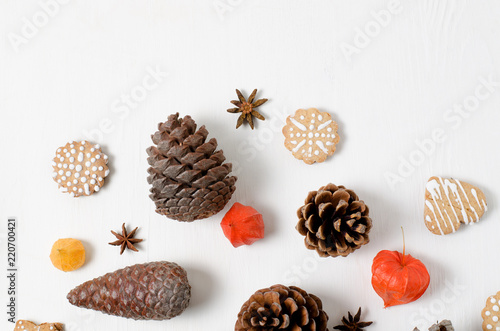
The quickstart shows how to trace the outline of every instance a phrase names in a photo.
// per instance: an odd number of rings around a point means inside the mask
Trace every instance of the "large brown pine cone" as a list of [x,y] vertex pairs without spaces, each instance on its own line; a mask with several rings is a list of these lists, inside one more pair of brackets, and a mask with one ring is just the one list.
[[313,294],[309,294],[300,288],[292,286],[288,287],[283,285],[275,285],[268,288],[262,289],[254,293],[248,301],[244,303],[239,314],[235,327],[235,331],[270,331],[274,330],[293,331],[323,331],[327,330],[328,315],[322,310],[322,303],[320,299]]
[[174,263],[162,261],[130,266],[105,275],[84,283],[72,290],[67,296],[70,303],[79,307],[96,310],[106,314],[139,320],[166,320],[181,314],[189,305],[191,294],[191,288],[188,282],[186,270]]
[[372,222],[369,216],[369,209],[364,202],[359,200],[357,195],[351,190],[347,189],[343,186],[337,186],[333,184],[329,184],[316,191],[309,192],[304,205],[297,212],[299,219],[296,228],[301,235],[305,236],[305,244],[308,249],[316,250],[321,257],[329,257],[346,256],[369,242],[369,232],[372,226]]
[[152,185],[150,197],[155,203],[157,212],[175,220],[188,222],[209,217],[221,211],[230,199],[235,189],[236,176],[228,176],[232,169],[232,163],[224,163],[225,159],[222,150],[216,151],[217,141],[213,138],[206,142],[208,132],[203,125],[196,131],[196,124],[189,115],[181,119],[177,113],[169,116],[167,122],[159,123],[158,130],[151,138],[156,146],[152,146],[147,149],[149,168],[148,183]]

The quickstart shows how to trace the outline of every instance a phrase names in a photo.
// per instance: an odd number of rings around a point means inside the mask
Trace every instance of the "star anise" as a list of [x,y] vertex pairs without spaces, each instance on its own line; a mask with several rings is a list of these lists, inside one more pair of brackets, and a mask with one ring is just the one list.
[[125,223],[123,223],[122,228],[122,234],[119,234],[111,230],[111,233],[116,236],[117,240],[108,244],[115,246],[121,246],[120,256],[121,255],[122,255],[126,248],[127,248],[136,252],[138,252],[137,248],[133,245],[135,244],[143,241],[143,239],[137,239],[133,238],[138,228],[137,227],[132,231],[128,234],[125,227]]
[[335,326],[334,329],[346,331],[363,331],[363,328],[367,327],[373,323],[374,322],[360,322],[361,310],[361,306],[358,311],[354,317],[352,316],[350,312],[348,312],[348,318],[344,317],[343,316],[342,321],[343,325]]
[[239,128],[243,123],[246,119],[252,129],[254,129],[253,116],[261,120],[265,120],[264,116],[263,116],[255,109],[263,104],[269,100],[267,99],[260,99],[254,102],[255,97],[258,89],[254,89],[247,101],[243,96],[241,92],[237,88],[236,90],[239,100],[233,100],[230,102],[238,108],[232,108],[227,110],[228,112],[233,113],[242,113],[238,119],[237,123],[236,128]]

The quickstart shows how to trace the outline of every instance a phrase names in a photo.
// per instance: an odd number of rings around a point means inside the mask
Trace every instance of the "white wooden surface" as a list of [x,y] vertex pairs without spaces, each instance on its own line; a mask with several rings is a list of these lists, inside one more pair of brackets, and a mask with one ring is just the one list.
[[[42,11],[39,1],[4,0],[0,4],[0,143],[2,153],[0,206],[2,220],[11,215],[18,217],[19,283],[18,318],[64,322],[68,330],[232,330],[240,306],[256,290],[276,283],[295,284],[322,297],[332,328],[343,314],[363,306],[365,319],[376,321],[368,330],[411,330],[418,324],[423,330],[439,319],[450,318],[458,330],[481,330],[481,311],[488,296],[500,290],[498,254],[500,225],[498,221],[500,86],[480,87],[485,78],[500,82],[500,1],[430,0],[393,2],[377,0],[365,1],[298,0],[68,1],[33,35],[15,48],[14,34],[21,38],[23,27]],[[173,111],[192,115],[199,125],[205,124],[233,164],[239,178],[233,200],[256,207],[266,218],[266,238],[250,247],[232,248],[218,225],[228,207],[213,218],[184,225],[157,215],[148,196],[146,148],[151,145],[150,135]],[[65,300],[66,293],[81,282],[128,265],[157,260],[176,261],[187,269],[193,289],[192,305],[180,317],[164,322],[135,322],[75,308]],[[331,181],[354,189],[369,206],[374,224],[369,244],[347,258],[319,260],[312,251],[307,251],[294,227],[297,221],[295,213],[308,193]],[[484,188],[491,209],[480,223],[445,237],[433,236],[422,222],[424,184],[431,175],[454,176]],[[51,177],[50,161],[57,147],[73,139],[84,139],[101,126],[102,137],[93,137],[110,156],[111,175],[102,191],[92,197],[73,199],[59,192]],[[405,227],[407,251],[428,265],[432,285],[419,301],[387,310],[370,285],[372,258],[382,249],[401,250],[400,225]],[[284,117],[302,107],[315,107],[333,114],[340,126],[341,143],[336,154],[323,164],[308,166],[294,159],[284,147],[281,132]],[[238,87],[247,94],[259,87],[259,96],[271,99],[261,110],[268,119],[252,131],[247,127],[234,130],[237,116],[226,113]],[[53,241],[67,237],[81,238],[87,248],[88,262],[80,270],[64,274],[52,266],[48,257]],[[138,252],[119,255],[118,249],[107,244],[122,222],[140,227],[138,236],[145,239]],[[386,179],[388,172],[398,175],[398,166],[411,157],[419,161],[418,142],[431,138],[434,130],[445,136],[421,161],[392,187]],[[348,59],[342,50],[353,45],[359,30],[369,28],[373,37]],[[139,93],[144,80],[151,83],[142,100],[128,106],[120,99],[122,94]],[[379,26],[371,12],[397,8],[384,28]],[[473,103],[477,88],[482,99],[473,111],[449,112],[456,104]],[[152,69],[169,73],[156,84],[148,78]],[[5,265],[5,224],[2,228],[2,265]],[[11,330],[2,311],[2,330]],[[5,296],[6,282],[2,276],[0,293]]]

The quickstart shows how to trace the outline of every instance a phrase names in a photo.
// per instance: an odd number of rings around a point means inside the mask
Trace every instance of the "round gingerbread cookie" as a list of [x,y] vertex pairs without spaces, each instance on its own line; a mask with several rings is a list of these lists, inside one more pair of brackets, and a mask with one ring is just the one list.
[[313,107],[308,109],[300,109],[296,111],[294,115],[288,117],[282,131],[285,137],[285,147],[292,152],[295,158],[302,160],[307,164],[319,163],[325,161],[327,157],[333,155],[340,139],[337,132],[338,126],[329,113],[321,112]]
[[488,331],[489,330],[496,331],[500,331],[500,291],[497,294],[489,297],[486,302],[486,305],[482,312],[483,323],[482,326],[482,330]]
[[53,175],[54,180],[58,183],[60,192],[69,193],[72,197],[88,196],[100,190],[104,183],[104,179],[109,173],[108,164],[108,156],[103,153],[99,145],[85,141],[77,142],[73,141],[57,149],[52,165],[54,170]]

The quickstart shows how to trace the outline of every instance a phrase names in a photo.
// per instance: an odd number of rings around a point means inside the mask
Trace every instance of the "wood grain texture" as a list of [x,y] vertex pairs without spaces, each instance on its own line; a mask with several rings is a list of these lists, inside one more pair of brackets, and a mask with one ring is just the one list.
[[[370,331],[427,329],[434,321],[449,318],[458,330],[479,330],[485,299],[500,290],[498,257],[499,214],[497,201],[499,194],[500,86],[483,81],[500,81],[500,0],[469,1],[449,0],[402,1],[389,23],[377,30],[374,15],[389,9],[390,1],[273,0],[219,1],[230,8],[220,15],[212,0],[156,1],[69,1],[16,52],[10,41],[12,33],[21,34],[24,23],[42,10],[37,0],[0,2],[0,146],[2,151],[0,217],[17,216],[19,220],[19,319],[64,322],[68,330],[232,330],[241,305],[255,290],[279,283],[298,286],[321,297],[333,327],[345,313],[361,306],[366,319],[375,321]],[[190,115],[216,138],[239,178],[233,199],[223,212],[207,220],[184,225],[157,215],[148,194],[146,151],[158,123],[176,111]],[[192,304],[181,316],[164,323],[131,321],[73,308],[64,297],[77,284],[128,265],[158,260],[175,261],[185,268],[193,288]],[[345,259],[320,259],[303,247],[302,238],[295,230],[296,212],[309,192],[331,182],[351,188],[369,205],[373,224],[370,243]],[[423,218],[425,182],[433,175],[460,177],[484,190],[490,209],[481,222],[444,238],[435,236],[426,229]],[[381,249],[402,250],[400,225],[405,227],[407,252],[426,263],[432,279],[429,289],[416,303],[385,309],[370,285],[372,259]],[[52,179],[50,162],[57,147],[72,139],[87,139],[92,136],[109,156],[111,173],[103,189],[92,197],[73,199],[59,192]],[[297,160],[285,149],[281,132],[285,117],[299,109],[311,107],[331,113],[338,125],[341,139],[335,154],[325,163],[309,166]],[[225,238],[218,223],[235,200],[253,206],[264,215],[267,237],[251,246],[234,249]],[[247,127],[234,130],[236,118],[226,113],[237,87],[246,95],[258,87],[258,97],[271,99],[260,108],[266,119],[252,131]],[[58,238],[79,238],[87,248],[88,262],[78,271],[65,274],[52,267],[49,259],[50,247]],[[124,221],[130,227],[139,226],[140,252],[119,255],[116,248],[106,244],[114,239],[108,230],[118,230]],[[437,134],[440,139],[393,189],[384,177],[412,158],[419,160],[418,150]],[[368,27],[373,29],[369,43],[347,60],[341,45],[353,45],[359,30]],[[473,98],[480,85],[482,93],[491,92],[475,104]],[[4,266],[5,245],[2,239],[0,255]],[[4,294],[6,279],[0,278],[0,292]],[[1,320],[2,330],[14,327]]]

